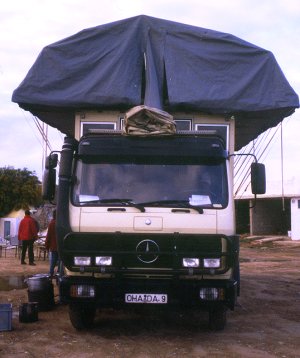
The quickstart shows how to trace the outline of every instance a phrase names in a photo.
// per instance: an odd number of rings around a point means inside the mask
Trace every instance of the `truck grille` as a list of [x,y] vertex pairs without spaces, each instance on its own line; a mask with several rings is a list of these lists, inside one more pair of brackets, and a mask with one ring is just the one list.
[[[227,253],[232,252],[230,245],[231,241],[228,237],[220,235],[200,235],[172,234],[154,234],[143,235],[137,234],[109,233],[105,234],[85,233],[70,233],[64,239],[61,254],[64,264],[68,267],[74,269],[73,264],[73,260],[74,256],[88,256],[92,257],[101,256],[112,256],[114,266],[107,268],[106,272],[129,274],[137,276],[146,275],[150,277],[154,277],[158,275],[168,277],[175,274],[183,274],[188,271],[182,267],[182,259],[188,257],[195,257],[199,258],[202,264],[202,258],[221,258],[221,267],[216,269],[214,273],[223,273],[228,270],[232,262],[232,257]],[[193,271],[201,273],[209,272],[211,269],[205,269],[200,263],[200,267]],[[85,271],[94,271],[101,270],[92,264],[91,267],[87,267]]]

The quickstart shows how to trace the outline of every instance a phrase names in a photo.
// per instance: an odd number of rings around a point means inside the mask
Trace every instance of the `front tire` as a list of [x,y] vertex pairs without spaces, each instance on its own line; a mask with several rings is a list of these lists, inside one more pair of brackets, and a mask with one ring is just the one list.
[[74,303],[69,305],[69,317],[71,322],[73,326],[76,330],[83,330],[88,329],[93,327],[96,311],[95,307],[91,305],[75,304]]
[[211,330],[215,331],[219,331],[224,329],[226,325],[227,321],[227,309],[225,306],[221,305],[222,306],[218,306],[210,308],[209,313],[209,326]]

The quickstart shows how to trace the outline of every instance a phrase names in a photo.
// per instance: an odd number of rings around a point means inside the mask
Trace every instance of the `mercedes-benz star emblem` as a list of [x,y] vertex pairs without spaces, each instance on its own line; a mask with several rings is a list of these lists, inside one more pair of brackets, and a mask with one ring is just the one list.
[[137,257],[141,262],[146,263],[152,263],[156,261],[158,259],[159,255],[159,247],[155,241],[151,240],[143,240],[138,243],[136,247]]

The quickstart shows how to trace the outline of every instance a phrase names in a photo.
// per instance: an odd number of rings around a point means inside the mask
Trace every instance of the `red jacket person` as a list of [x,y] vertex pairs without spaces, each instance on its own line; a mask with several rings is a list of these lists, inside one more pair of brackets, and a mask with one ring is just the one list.
[[34,261],[34,257],[33,246],[34,242],[37,238],[38,232],[36,222],[31,216],[30,210],[26,210],[24,218],[21,221],[19,226],[18,235],[18,239],[23,242],[22,243],[21,264],[26,264],[25,260],[27,249],[28,247],[28,252],[29,264],[31,265],[35,265]]
[[54,270],[56,265],[59,266],[60,260],[59,262],[59,257],[58,253],[56,235],[56,210],[54,210],[53,213],[53,217],[51,221],[48,226],[48,229],[45,242],[45,246],[48,251],[50,251],[50,265],[49,274],[52,279],[54,275]]

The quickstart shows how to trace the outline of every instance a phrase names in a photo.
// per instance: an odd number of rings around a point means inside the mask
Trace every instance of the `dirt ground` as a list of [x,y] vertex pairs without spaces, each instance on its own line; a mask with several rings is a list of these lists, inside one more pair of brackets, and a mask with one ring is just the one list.
[[12,331],[0,331],[0,357],[8,358],[39,357],[57,358],[80,357],[142,358],[147,357],[249,357],[253,358],[284,357],[300,357],[300,242],[292,241],[288,238],[276,238],[243,238],[241,245],[241,294],[235,311],[228,311],[228,324],[223,332],[209,332],[207,313],[191,313],[177,312],[171,315],[149,313],[145,316],[130,313],[109,311],[97,316],[95,328],[87,332],[77,332],[72,326],[69,320],[67,306],[58,304],[55,285],[55,298],[57,303],[52,311],[38,312],[38,321],[31,323],[20,323],[18,314],[20,305],[28,301],[27,288],[14,288],[6,285],[7,279],[14,277],[13,282],[19,277],[21,282],[25,276],[48,272],[48,262],[41,259],[37,261],[37,266],[20,265],[12,250],[6,257],[0,257],[0,303],[13,303]]

